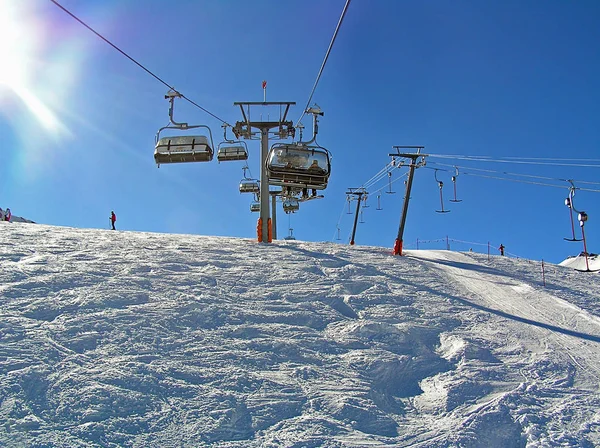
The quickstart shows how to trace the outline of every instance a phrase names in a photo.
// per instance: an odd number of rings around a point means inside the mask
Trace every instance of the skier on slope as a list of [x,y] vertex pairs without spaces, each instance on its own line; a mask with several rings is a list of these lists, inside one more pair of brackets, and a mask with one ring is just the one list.
[[498,249],[499,249],[501,256],[504,256],[504,252],[505,246],[504,248],[503,244],[501,244]]
[[111,215],[109,219],[112,226],[112,230],[116,230],[115,225],[116,219],[117,221],[116,215],[113,210],[112,212],[111,210]]
[[8,222],[10,222],[12,215],[10,209],[11,208],[7,208],[4,215],[4,220]]

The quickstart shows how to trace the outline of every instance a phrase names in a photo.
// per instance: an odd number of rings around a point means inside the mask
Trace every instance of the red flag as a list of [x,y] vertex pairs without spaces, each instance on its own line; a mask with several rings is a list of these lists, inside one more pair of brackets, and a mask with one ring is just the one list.
[[265,89],[267,84],[267,82],[268,81],[264,80],[262,82],[262,88]]

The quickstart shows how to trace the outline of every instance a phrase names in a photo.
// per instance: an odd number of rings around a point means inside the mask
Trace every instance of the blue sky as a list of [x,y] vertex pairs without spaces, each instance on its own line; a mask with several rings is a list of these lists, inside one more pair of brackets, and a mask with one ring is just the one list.
[[[404,240],[407,247],[441,248],[446,242],[422,243],[449,237],[452,249],[486,251],[503,243],[512,255],[557,262],[584,249],[582,244],[563,241],[572,234],[568,211],[564,204],[569,184],[558,179],[574,179],[577,187],[595,191],[576,191],[575,205],[590,215],[585,228],[589,252],[600,251],[600,195],[600,110],[600,5],[594,1],[439,1],[421,2],[352,0],[313,99],[326,112],[320,121],[318,142],[332,153],[332,175],[323,199],[302,204],[299,212],[289,217],[278,207],[278,237],[286,236],[291,225],[298,240],[336,241],[339,226],[340,243],[347,244],[352,225],[345,194],[349,187],[359,187],[389,163],[393,145],[424,145],[425,153],[456,158],[428,157],[427,166],[416,171]],[[107,228],[110,209],[118,214],[117,228],[125,230],[245,237],[254,238],[257,215],[249,211],[251,198],[238,192],[243,162],[154,165],[154,133],[168,122],[167,88],[47,0],[2,2],[0,52],[4,62],[0,76],[0,206],[39,223],[87,228]],[[213,114],[231,124],[242,118],[234,101],[262,101],[261,81],[266,79],[268,101],[296,101],[290,116],[296,122],[307,102],[345,1],[221,1],[111,0],[88,2],[64,0],[61,4],[161,78]],[[383,210],[375,211],[376,195],[370,197],[356,236],[356,244],[392,247],[397,234],[403,195],[402,182],[392,185],[397,194],[385,194],[387,177],[369,191],[380,190]],[[178,102],[174,116],[181,121],[210,126],[216,144],[222,140],[221,122],[190,104]],[[251,140],[249,166],[255,178],[259,176],[259,143]],[[457,193],[462,202],[451,204],[453,166],[459,166]],[[440,201],[434,168],[444,184],[444,207],[452,212],[439,215]],[[503,162],[472,161],[468,157],[486,157]],[[406,172],[402,169],[392,172],[392,180]],[[310,130],[308,116],[302,123]]]

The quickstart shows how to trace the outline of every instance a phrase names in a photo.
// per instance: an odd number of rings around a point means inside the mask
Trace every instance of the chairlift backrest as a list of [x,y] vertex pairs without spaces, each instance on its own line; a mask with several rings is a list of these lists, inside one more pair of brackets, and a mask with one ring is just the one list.
[[323,148],[295,143],[293,144],[277,144],[273,145],[267,157],[267,168],[269,176],[269,182],[272,185],[289,186],[297,186],[301,187],[321,190],[326,188],[330,172],[330,159],[329,152]]
[[242,179],[240,182],[239,189],[240,193],[259,193],[260,189],[258,181],[253,179]]
[[155,147],[154,157],[157,164],[192,162],[202,162],[211,161],[213,157],[213,151],[206,136],[179,136],[177,137],[164,137],[158,140]]
[[284,198],[282,203],[284,212],[288,214],[299,210],[299,202],[297,198]]
[[220,144],[217,151],[217,158],[218,162],[229,161],[243,161],[248,159],[248,153],[247,148],[244,142],[231,142],[227,141]]
[[250,206],[250,211],[253,212],[259,212],[260,210],[260,203],[258,202],[252,202]]

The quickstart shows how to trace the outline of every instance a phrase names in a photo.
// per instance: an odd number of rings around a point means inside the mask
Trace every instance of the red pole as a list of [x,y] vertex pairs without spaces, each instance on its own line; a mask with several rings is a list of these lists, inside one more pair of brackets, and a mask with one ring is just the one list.
[[590,271],[589,267],[588,254],[586,244],[585,234],[584,231],[584,227],[583,222],[581,226],[582,233],[582,237],[583,241],[584,249],[586,264],[586,270],[589,271]]

